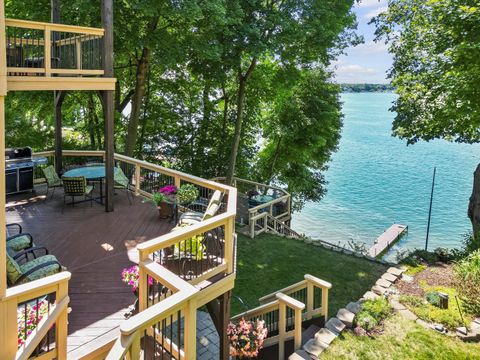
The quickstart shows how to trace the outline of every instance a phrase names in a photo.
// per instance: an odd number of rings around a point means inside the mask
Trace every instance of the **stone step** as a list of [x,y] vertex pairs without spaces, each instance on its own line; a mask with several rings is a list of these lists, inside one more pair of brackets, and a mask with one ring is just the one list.
[[339,310],[338,311],[336,317],[340,320],[345,324],[347,328],[351,328],[353,327],[353,323],[355,316],[356,315],[352,312],[344,308],[343,308]]
[[366,291],[362,297],[362,299],[367,300],[374,300],[380,297],[379,296],[379,295],[371,291]]
[[324,344],[328,346],[329,345],[331,344],[333,340],[335,340],[338,335],[335,333],[325,328],[321,328],[314,336],[314,338],[319,342]]
[[372,292],[373,292],[378,295],[384,295],[387,290],[387,289],[383,287],[378,285],[375,285],[371,287]]
[[314,339],[309,339],[303,346],[303,350],[310,354],[318,357],[328,346],[319,342]]
[[388,289],[392,284],[391,282],[386,280],[382,278],[381,278],[377,280],[375,284]]
[[398,277],[390,273],[387,272],[383,274],[381,278],[386,280],[392,283],[395,283],[397,281]]
[[405,271],[402,269],[394,267],[390,267],[387,271],[389,273],[398,277],[398,276],[403,275],[401,274]]
[[346,327],[344,323],[338,319],[336,318],[330,318],[325,325],[325,328],[335,333],[340,334],[345,328]]
[[288,359],[291,360],[312,360],[312,358],[310,354],[309,354],[304,350],[297,350],[296,352],[291,355],[290,355]]
[[302,332],[302,345],[303,345],[309,340],[315,337],[315,334],[321,329],[319,326],[315,325],[310,325],[307,329]]
[[348,305],[347,303],[346,309],[356,314],[361,310],[361,302],[357,301],[358,302],[350,302]]

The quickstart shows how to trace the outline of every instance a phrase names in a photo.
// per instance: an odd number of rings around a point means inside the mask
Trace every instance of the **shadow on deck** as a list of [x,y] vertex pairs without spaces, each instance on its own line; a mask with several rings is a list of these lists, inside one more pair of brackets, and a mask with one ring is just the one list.
[[129,287],[121,281],[121,272],[123,268],[131,266],[137,261],[136,245],[167,233],[174,225],[168,220],[160,220],[154,205],[142,202],[142,197],[135,197],[131,206],[124,191],[120,191],[114,197],[115,211],[107,214],[103,206],[96,203],[91,207],[89,202],[66,206],[62,214],[63,192],[57,190],[53,199],[45,200],[46,187],[37,187],[36,192],[7,197],[7,223],[17,222],[22,225],[23,231],[32,234],[36,246],[45,246],[72,274],[69,286],[70,303],[68,348],[69,358],[74,350],[77,358],[81,347],[87,349],[95,340],[111,338],[117,333],[119,324],[124,318],[124,314],[135,299]]

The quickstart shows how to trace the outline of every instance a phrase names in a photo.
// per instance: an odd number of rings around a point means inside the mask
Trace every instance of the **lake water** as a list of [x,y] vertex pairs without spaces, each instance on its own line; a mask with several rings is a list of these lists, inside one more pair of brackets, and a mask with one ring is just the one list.
[[393,223],[409,225],[409,233],[391,250],[389,257],[400,248],[424,247],[426,232],[433,167],[437,166],[437,172],[430,231],[429,248],[444,247],[460,247],[463,235],[471,229],[467,214],[468,200],[470,195],[475,167],[480,161],[480,145],[456,144],[438,140],[429,143],[423,142],[407,147],[406,142],[391,136],[392,121],[395,114],[388,110],[396,95],[391,93],[342,93],[344,126],[338,152],[334,154],[326,175],[328,193],[320,203],[308,203],[300,213],[293,215],[292,228],[313,238],[344,244],[351,239],[371,245],[380,234]]

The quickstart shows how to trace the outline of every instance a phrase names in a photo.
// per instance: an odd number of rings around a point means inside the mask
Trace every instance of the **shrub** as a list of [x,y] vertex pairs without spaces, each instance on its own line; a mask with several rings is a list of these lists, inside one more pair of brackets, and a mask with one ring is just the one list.
[[195,185],[191,184],[183,184],[177,191],[177,201],[181,204],[185,204],[190,203],[196,200],[199,195],[199,191],[197,187]]
[[357,314],[356,319],[356,325],[362,328],[368,332],[371,332],[376,327],[391,313],[392,309],[387,299],[381,297],[374,300],[369,300],[365,301],[362,305],[362,310]]
[[457,260],[463,256],[463,252],[456,249],[448,249],[439,247],[432,252],[420,249],[417,249],[408,251],[397,252],[396,258],[399,263],[413,267],[416,267],[424,263],[431,265],[437,262],[442,262],[447,263],[452,261]]
[[475,315],[480,315],[480,250],[476,250],[465,258],[456,263],[454,267],[454,271],[456,276],[456,286],[462,299],[463,307],[468,313]]
[[439,307],[440,305],[440,297],[438,293],[439,292],[434,291],[432,292],[428,292],[426,295],[426,299],[428,303],[434,306]]
[[418,297],[410,295],[401,295],[399,299],[400,302],[405,305],[413,308],[418,307],[420,307],[424,305],[424,303],[422,299]]

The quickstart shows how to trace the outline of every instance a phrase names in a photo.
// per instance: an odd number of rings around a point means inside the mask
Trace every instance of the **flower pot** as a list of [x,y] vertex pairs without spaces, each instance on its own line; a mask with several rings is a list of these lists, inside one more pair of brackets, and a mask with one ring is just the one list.
[[159,217],[163,219],[170,218],[173,216],[173,209],[172,204],[166,202],[162,202],[160,206],[156,206],[159,211]]

